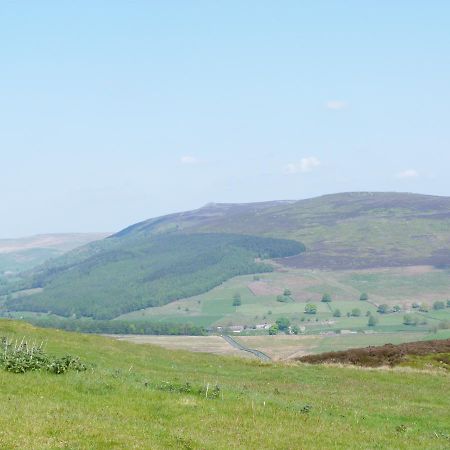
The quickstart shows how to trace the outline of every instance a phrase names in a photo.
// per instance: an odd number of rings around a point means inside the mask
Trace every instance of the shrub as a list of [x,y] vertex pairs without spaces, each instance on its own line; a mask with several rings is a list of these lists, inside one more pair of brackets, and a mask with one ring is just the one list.
[[361,293],[360,297],[360,301],[367,301],[369,298],[368,294],[366,293]]
[[298,335],[300,332],[300,328],[296,325],[295,324],[292,328],[292,333],[296,335]]
[[284,292],[283,295],[288,297],[292,295],[291,290],[287,288],[283,290],[285,291]]
[[433,308],[434,310],[438,310],[445,309],[446,306],[444,302],[442,301],[435,301],[433,304]]
[[332,300],[331,295],[327,293],[323,294],[321,301],[324,302],[331,302]]
[[429,308],[428,305],[424,304],[422,304],[419,309],[420,312],[429,312]]
[[277,335],[278,333],[278,326],[276,325],[272,325],[269,329],[269,335]]
[[52,373],[59,374],[67,372],[68,370],[83,371],[87,369],[86,365],[79,360],[79,358],[68,355],[61,358],[55,358],[47,355],[43,348],[43,344],[39,345],[35,343],[31,344],[24,340],[19,344],[13,343],[4,337],[0,339],[0,347],[1,351],[0,360],[0,365],[7,371],[14,373],[24,373],[30,371],[46,370]]
[[361,310],[357,308],[353,308],[355,309],[352,309],[351,314],[353,317],[360,317],[361,315]]
[[339,309],[335,309],[333,312],[333,317],[341,317],[341,311]]

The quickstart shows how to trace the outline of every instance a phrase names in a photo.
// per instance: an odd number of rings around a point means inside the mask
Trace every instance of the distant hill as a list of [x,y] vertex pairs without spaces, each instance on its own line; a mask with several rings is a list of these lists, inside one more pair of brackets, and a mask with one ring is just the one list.
[[7,272],[18,272],[30,269],[41,264],[47,260],[61,255],[66,252],[96,240],[102,239],[109,235],[108,233],[63,233],[59,234],[46,234],[14,239],[0,239],[0,274]]
[[120,237],[128,234],[149,233],[160,233],[172,230],[195,232],[217,232],[240,233],[298,240],[306,245],[306,252],[283,263],[297,267],[336,269],[364,268],[426,264],[441,266],[450,264],[450,197],[444,197],[405,193],[386,193],[357,192],[328,195],[299,201],[279,201],[244,204],[209,204],[197,210],[175,214],[148,220],[129,227],[116,235]]
[[244,204],[209,204],[197,210],[173,214],[148,220],[131,226],[108,238],[77,249],[40,267],[23,277],[21,288],[42,288],[40,293],[24,296],[17,294],[7,302],[7,307],[16,310],[50,311],[67,316],[72,314],[100,318],[111,318],[128,311],[159,305],[208,290],[232,276],[269,270],[267,264],[255,262],[255,258],[284,258],[278,262],[288,266],[313,268],[340,269],[429,264],[440,266],[450,265],[450,197],[443,197],[396,193],[345,193],[297,201],[278,201]]
[[152,306],[161,306],[171,301],[205,292],[234,276],[271,271],[273,267],[258,260],[295,255],[304,250],[304,246],[296,241],[261,237],[221,233],[185,234],[181,233],[167,233],[160,235],[150,236],[146,234],[135,236],[131,234],[92,243],[49,262],[25,275],[21,284],[22,289],[43,289],[33,295],[14,296],[7,303],[9,309],[53,313],[64,316],[86,316],[98,319],[111,319],[124,313]]

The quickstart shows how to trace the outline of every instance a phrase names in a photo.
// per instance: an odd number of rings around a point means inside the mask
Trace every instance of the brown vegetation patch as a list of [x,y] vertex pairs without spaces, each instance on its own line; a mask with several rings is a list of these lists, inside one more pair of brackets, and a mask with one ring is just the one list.
[[446,353],[450,352],[450,339],[441,340],[423,341],[407,343],[397,345],[389,344],[381,346],[352,349],[336,352],[329,352],[316,355],[306,355],[295,360],[314,364],[327,363],[335,363],[350,364],[369,367],[388,366],[393,366],[398,364],[405,359],[406,356],[413,355],[425,355],[439,353]]
[[274,286],[262,281],[255,281],[248,284],[248,286],[249,290],[256,296],[279,295],[283,294],[283,289],[279,287]]

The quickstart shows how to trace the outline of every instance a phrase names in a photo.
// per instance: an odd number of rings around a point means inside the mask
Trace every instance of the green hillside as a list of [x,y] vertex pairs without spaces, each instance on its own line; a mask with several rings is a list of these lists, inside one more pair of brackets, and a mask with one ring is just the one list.
[[[233,276],[273,270],[266,264],[254,260],[259,257],[277,259],[280,264],[293,268],[356,269],[391,266],[428,265],[444,268],[450,266],[450,198],[412,194],[390,193],[345,193],[298,201],[279,201],[244,204],[211,204],[197,210],[151,219],[131,226],[107,239],[89,244],[60,257],[22,276],[21,282],[14,287],[0,288],[5,295],[14,289],[27,291],[16,293],[6,300],[6,310],[22,310],[53,313],[64,316],[83,316],[106,319],[143,308],[159,306],[175,300],[203,293]],[[41,292],[26,290],[40,288]]]
[[450,391],[450,378],[443,370],[423,371],[399,369],[377,370],[305,365],[300,363],[274,364],[179,351],[169,351],[157,347],[114,341],[107,338],[34,328],[22,323],[0,320],[0,335],[14,341],[44,342],[47,353],[56,357],[68,354],[79,357],[89,370],[80,372],[72,370],[60,375],[42,371],[18,374],[0,370],[0,440],[2,449],[54,449],[59,448],[82,449],[225,449],[354,448],[445,449],[449,446],[450,426],[448,421],[449,399],[444,393]]
[[28,275],[23,281],[22,288],[43,289],[39,293],[14,296],[7,301],[7,309],[43,312],[50,311],[61,316],[92,317],[96,319],[110,319],[124,313],[152,306],[160,306],[174,300],[202,293],[237,275],[272,271],[272,266],[255,260],[293,255],[303,251],[303,246],[295,241],[238,235],[209,233],[205,234],[170,234],[151,236],[145,235],[117,237],[104,240],[68,254],[45,265]]

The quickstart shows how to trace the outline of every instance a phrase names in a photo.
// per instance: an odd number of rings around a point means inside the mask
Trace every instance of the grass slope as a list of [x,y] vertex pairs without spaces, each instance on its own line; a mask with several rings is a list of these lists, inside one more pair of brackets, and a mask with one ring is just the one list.
[[[87,336],[59,331],[37,329],[25,324],[1,320],[0,335],[47,342],[47,351],[57,356],[69,353],[79,356],[93,368],[85,372],[56,375],[45,372],[32,372],[20,375],[0,371],[0,442],[2,448],[15,449],[31,448],[112,449],[132,448],[139,449],[207,449],[316,448],[441,449],[448,448],[450,442],[449,397],[442,394],[450,390],[450,378],[446,373],[390,370],[371,370],[320,366],[272,364],[176,351],[171,352],[157,347],[126,343],[95,336]],[[180,392],[187,381],[196,387],[210,386],[210,395]],[[219,396],[212,398],[211,392],[216,385],[220,386]]]
[[[185,323],[192,323],[208,327],[234,324],[246,325],[251,328],[257,324],[273,323],[280,317],[288,317],[294,325],[305,326],[307,334],[340,329],[391,331],[427,331],[441,321],[450,321],[450,308],[438,311],[433,311],[432,306],[435,301],[445,301],[450,298],[450,270],[427,267],[411,267],[407,268],[377,269],[354,271],[325,271],[300,269],[278,270],[258,276],[257,282],[253,276],[247,275],[236,277],[201,295],[173,302],[164,306],[131,312],[120,317],[120,320]],[[418,315],[417,309],[411,309],[413,303],[425,305],[430,309],[429,313],[420,313],[426,324],[415,326],[403,324],[404,316],[409,310]],[[397,305],[401,307],[401,312],[387,314],[378,314],[376,305],[380,304]],[[315,315],[308,315],[304,313],[306,303],[315,303],[319,312]],[[278,302],[277,297],[287,288],[291,291],[290,302]],[[376,327],[368,327],[367,311],[371,312],[378,320]],[[232,306],[233,296],[237,292],[241,295],[242,305],[236,308]],[[320,301],[324,292],[331,294],[332,302],[327,304]],[[355,308],[360,309],[361,317],[346,317]],[[362,292],[367,292],[369,296],[368,302],[358,300]],[[337,308],[341,313],[341,317],[333,317],[333,313]]]
[[188,235],[175,233],[156,236],[129,236],[107,239],[75,251],[55,260],[31,273],[25,283],[25,288],[44,288],[40,293],[29,295],[15,295],[6,302],[9,309],[42,312],[50,311],[61,316],[88,316],[97,319],[110,319],[124,313],[151,306],[159,306],[177,299],[202,293],[237,275],[272,271],[272,266],[254,260],[257,258],[269,258],[292,255],[301,252],[304,248],[299,242],[278,239],[214,233]]

